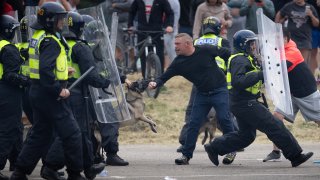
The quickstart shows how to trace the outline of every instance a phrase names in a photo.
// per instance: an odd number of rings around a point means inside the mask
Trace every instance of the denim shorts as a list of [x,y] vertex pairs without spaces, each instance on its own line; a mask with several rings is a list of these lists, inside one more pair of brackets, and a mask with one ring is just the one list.
[[313,28],[312,31],[312,49],[319,48],[320,46],[320,29]]

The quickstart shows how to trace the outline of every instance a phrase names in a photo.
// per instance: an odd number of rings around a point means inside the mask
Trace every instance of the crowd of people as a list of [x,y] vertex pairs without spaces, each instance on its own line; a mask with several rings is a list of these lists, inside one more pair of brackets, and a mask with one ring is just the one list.
[[[285,126],[282,120],[286,118],[294,119],[299,110],[306,121],[315,121],[320,127],[320,94],[317,88],[317,78],[320,42],[320,0],[288,0],[284,1],[270,0],[110,0],[7,0],[0,4],[1,15],[0,28],[0,87],[1,112],[0,125],[0,170],[4,169],[6,162],[10,161],[11,179],[27,179],[27,175],[31,173],[40,159],[42,159],[41,177],[48,179],[64,179],[58,171],[66,165],[69,180],[83,179],[82,170],[87,179],[92,179],[103,170],[105,165],[125,166],[130,164],[117,155],[119,148],[118,138],[119,132],[119,123],[99,123],[103,147],[108,158],[95,157],[94,143],[87,122],[89,118],[94,119],[94,115],[89,117],[87,110],[88,103],[85,99],[88,95],[88,87],[108,88],[112,80],[101,75],[96,69],[79,86],[70,92],[66,86],[67,82],[72,83],[94,65],[95,58],[92,46],[83,37],[83,30],[94,18],[81,15],[76,10],[105,3],[110,4],[104,9],[107,22],[113,12],[117,12],[119,17],[119,29],[126,27],[130,30],[163,31],[167,34],[152,34],[164,74],[148,84],[150,89],[162,86],[172,77],[179,75],[192,82],[193,86],[185,116],[185,125],[181,130],[179,141],[181,145],[177,150],[183,155],[175,160],[176,165],[187,165],[193,156],[200,127],[211,108],[216,111],[218,121],[223,131],[223,135],[204,147],[214,165],[219,166],[218,155],[226,155],[222,162],[227,165],[231,164],[236,157],[236,152],[248,146],[254,141],[257,129],[265,133],[274,144],[274,149],[263,161],[278,160],[282,154],[291,161],[292,167],[296,167],[308,160],[314,153],[302,153],[302,149],[296,139]],[[259,8],[263,9],[263,13],[274,22],[283,24],[284,44],[294,116],[289,118],[278,108],[272,113],[258,101],[260,97],[260,89],[264,79],[256,54],[258,29],[256,12]],[[23,110],[33,126],[23,144],[21,116]],[[34,22],[24,20],[24,10],[26,6],[39,6]],[[13,45],[15,33],[19,26],[23,43]],[[67,33],[63,33],[63,23],[65,16],[69,20]],[[140,57],[143,78],[145,67],[145,56]],[[129,86],[131,82],[122,77],[121,81]],[[0,173],[0,180],[6,180],[10,178]],[[138,43],[144,39],[145,35],[138,35]],[[117,38],[118,42],[123,43],[121,33]],[[236,117],[238,124],[233,124],[232,117]],[[32,37],[28,37],[30,27],[33,31]],[[18,10],[18,17],[15,17],[14,10]]]

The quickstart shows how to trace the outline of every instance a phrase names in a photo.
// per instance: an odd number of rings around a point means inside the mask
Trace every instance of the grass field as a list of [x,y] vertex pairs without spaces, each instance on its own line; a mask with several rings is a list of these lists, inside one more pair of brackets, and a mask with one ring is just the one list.
[[[191,83],[181,77],[174,77],[165,84],[165,90],[162,91],[157,99],[153,99],[145,97],[146,107],[145,114],[152,117],[152,118],[157,124],[158,133],[156,134],[151,131],[148,124],[141,122],[131,126],[121,128],[119,140],[121,144],[143,144],[147,143],[164,144],[178,144],[178,139],[180,131],[184,123],[185,110],[188,102],[191,89]],[[285,122],[286,125],[298,140],[302,142],[311,142],[320,143],[320,129],[314,122],[305,122],[300,113],[299,113],[295,123],[293,124]],[[269,141],[264,133],[258,132],[256,142],[268,143]],[[137,75],[129,76],[130,81],[138,77]],[[216,135],[222,135],[219,131]],[[273,110],[273,107],[269,108]],[[202,136],[198,137],[202,139]]]

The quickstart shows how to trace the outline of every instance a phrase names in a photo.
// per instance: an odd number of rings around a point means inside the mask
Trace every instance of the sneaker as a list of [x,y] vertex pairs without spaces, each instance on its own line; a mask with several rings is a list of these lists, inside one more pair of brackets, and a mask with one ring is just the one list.
[[106,163],[107,165],[114,166],[125,166],[129,165],[129,163],[123,159],[121,158],[116,154],[108,154],[107,156]]
[[9,177],[5,175],[0,172],[0,180],[9,180]]
[[269,153],[265,159],[263,159],[263,162],[271,161],[276,162],[277,161],[281,161],[281,153],[282,152],[278,151],[273,150],[270,154]]
[[178,147],[176,151],[179,153],[182,153],[183,145],[179,146],[181,147]]
[[96,175],[100,173],[104,170],[105,166],[105,164],[104,163],[100,163],[98,164],[94,164],[89,168],[84,170],[85,177],[90,180],[93,180],[96,176]]
[[227,165],[231,164],[234,160],[236,156],[236,152],[231,152],[233,153],[229,153],[224,157],[223,162],[223,164]]
[[214,165],[218,166],[219,164],[218,154],[213,151],[210,145],[211,144],[205,144],[204,147],[207,153],[209,158]]
[[179,158],[175,159],[175,164],[178,165],[188,165],[189,163],[190,158],[187,157],[183,155]]
[[291,161],[292,167],[296,167],[307,161],[307,160],[313,156],[313,152],[309,152],[305,154],[300,154],[298,157]]

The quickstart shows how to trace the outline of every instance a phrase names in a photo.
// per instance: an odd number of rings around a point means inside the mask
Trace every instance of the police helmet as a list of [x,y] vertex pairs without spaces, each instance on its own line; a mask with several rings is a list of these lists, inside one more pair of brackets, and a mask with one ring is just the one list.
[[63,6],[61,4],[54,2],[46,2],[41,6],[37,12],[37,22],[31,25],[32,28],[37,29],[44,29],[46,30],[56,32],[54,31],[59,31],[62,30],[57,27],[59,20],[64,19],[67,13]]
[[84,33],[85,39],[88,41],[93,40],[99,38],[103,38],[105,34],[104,35],[103,25],[101,21],[100,21],[95,20],[90,22],[85,26]]
[[210,17],[205,18],[202,23],[202,33],[203,35],[208,34],[212,34],[219,35],[221,30],[221,25],[222,27],[220,20],[217,18],[213,16],[208,16]]
[[30,15],[28,16],[24,16],[20,21],[20,28],[22,40],[22,42],[27,42],[28,40],[28,38],[29,26],[35,22],[36,20],[36,15]]
[[14,38],[15,34],[15,30],[20,26],[19,22],[11,16],[7,15],[1,15],[0,18],[0,35],[2,38],[7,40],[10,41]]
[[94,18],[92,16],[88,15],[82,15],[82,17],[85,23],[86,26],[89,22],[94,21]]
[[258,38],[255,33],[249,30],[241,30],[237,32],[236,32],[233,37],[233,43],[234,47],[237,51],[249,54],[251,54],[253,53],[250,47],[250,43],[253,41],[257,41]]
[[84,22],[83,18],[79,13],[75,12],[68,12],[67,18],[68,24],[68,28],[69,30],[67,34],[64,34],[65,37],[69,37],[78,38],[82,35],[85,22]]

